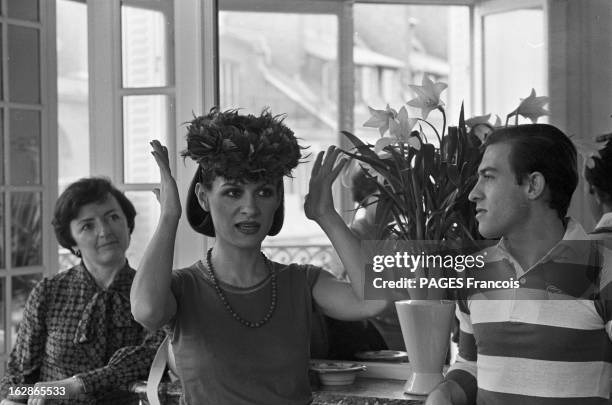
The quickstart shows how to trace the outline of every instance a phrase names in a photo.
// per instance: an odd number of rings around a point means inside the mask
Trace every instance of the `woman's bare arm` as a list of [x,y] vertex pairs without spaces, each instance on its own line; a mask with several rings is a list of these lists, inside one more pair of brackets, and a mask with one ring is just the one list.
[[161,189],[155,191],[160,203],[160,218],[156,229],[151,240],[148,245],[142,258],[132,285],[130,294],[131,310],[135,320],[150,330],[155,330],[169,322],[176,313],[176,301],[171,290],[171,278],[175,240],[179,219],[182,212],[177,186],[170,170],[167,148],[155,140],[150,143],[153,149],[152,153],[160,170],[161,180]]
[[316,221],[331,241],[342,262],[350,280],[350,289],[348,284],[338,281],[327,275],[320,277],[314,287],[313,294],[316,301],[322,308],[326,314],[339,319],[363,319],[374,315],[382,311],[388,303],[382,300],[366,300],[364,296],[365,267],[367,263],[367,258],[361,247],[361,242],[350,230],[334,207],[331,186],[346,162],[342,160],[335,164],[341,151],[331,145],[326,153],[320,152],[317,157],[313,166],[309,187],[309,192],[305,204],[305,211],[308,218]]

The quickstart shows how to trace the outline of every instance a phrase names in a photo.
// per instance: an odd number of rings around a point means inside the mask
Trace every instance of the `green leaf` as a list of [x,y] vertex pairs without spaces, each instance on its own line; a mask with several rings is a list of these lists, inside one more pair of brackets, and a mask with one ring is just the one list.
[[449,164],[446,171],[447,173],[448,178],[455,187],[459,187],[460,185],[460,181],[459,183],[460,176],[458,168],[455,164]]
[[466,126],[466,122],[464,116],[464,103],[462,100],[461,106],[459,120],[459,125],[458,123],[459,128],[465,131]]
[[378,154],[379,153],[385,149],[386,147],[394,144],[397,143],[397,139],[390,137],[383,136],[377,140],[375,145],[374,148],[374,152]]

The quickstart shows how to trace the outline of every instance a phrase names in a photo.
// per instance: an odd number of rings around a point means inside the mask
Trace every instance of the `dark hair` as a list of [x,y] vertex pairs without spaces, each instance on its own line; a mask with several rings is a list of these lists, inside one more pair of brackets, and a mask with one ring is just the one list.
[[[273,115],[265,108],[259,116],[248,114],[239,114],[237,110],[221,111],[217,108],[212,108],[208,114],[196,117],[189,123],[187,132],[187,148],[181,153],[184,158],[188,157],[197,162],[199,166],[193,178],[187,195],[186,208],[186,215],[189,223],[196,232],[209,236],[215,236],[214,226],[209,212],[203,210],[195,194],[195,183],[202,183],[208,190],[218,175],[232,181],[247,182],[267,181],[273,184],[280,182],[279,191],[283,199],[283,189],[282,180],[285,175],[291,177],[291,172],[300,162],[302,149],[292,131],[283,123],[284,115]],[[282,227],[284,216],[284,201],[275,212],[273,223],[267,235],[276,235]]]
[[586,179],[590,185],[596,187],[600,199],[606,203],[611,204],[612,202],[612,136],[607,141],[606,146],[599,152],[601,157],[592,157],[595,164],[593,168],[586,167],[584,173]]
[[510,166],[514,173],[518,184],[523,184],[523,180],[530,174],[537,171],[541,173],[544,177],[550,193],[549,207],[557,211],[560,218],[564,219],[573,194],[578,184],[577,157],[576,148],[570,139],[560,130],[552,125],[544,124],[530,124],[507,127],[497,128],[487,136],[482,148],[499,143],[506,143],[512,146],[509,158]]
[[377,192],[378,188],[374,179],[367,175],[363,168],[359,168],[351,177],[352,184],[351,189],[352,198],[354,202],[362,204],[367,197]]
[[88,178],[83,178],[69,185],[62,193],[56,201],[52,223],[58,241],[61,246],[70,250],[74,254],[73,248],[76,243],[71,235],[70,226],[70,222],[77,217],[82,206],[92,203],[102,202],[107,198],[109,194],[115,198],[120,206],[127,220],[128,227],[131,234],[134,230],[136,211],[130,200],[119,190],[113,186],[109,179],[102,177],[92,177]]

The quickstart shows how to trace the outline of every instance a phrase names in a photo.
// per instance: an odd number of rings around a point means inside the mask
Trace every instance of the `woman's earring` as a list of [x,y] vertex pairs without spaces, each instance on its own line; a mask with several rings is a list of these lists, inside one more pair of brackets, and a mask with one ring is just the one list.
[[82,257],[81,252],[80,250],[76,249],[74,249],[74,253],[77,257],[81,258]]

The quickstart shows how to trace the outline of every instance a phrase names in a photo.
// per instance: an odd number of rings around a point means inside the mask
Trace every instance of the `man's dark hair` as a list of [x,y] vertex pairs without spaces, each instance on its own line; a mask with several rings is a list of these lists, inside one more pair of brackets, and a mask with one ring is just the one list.
[[612,204],[612,137],[609,137],[606,145],[600,152],[600,157],[593,157],[594,162],[595,164],[593,168],[585,167],[585,177],[589,184],[597,188],[599,198],[604,202],[608,204]]
[[136,211],[131,201],[106,178],[102,177],[92,177],[88,178],[83,178],[69,185],[59,197],[56,202],[52,224],[58,241],[61,246],[70,250],[74,253],[73,248],[76,243],[73,238],[70,229],[70,222],[77,217],[80,210],[83,206],[92,203],[104,202],[110,194],[116,199],[127,220],[128,228],[131,234],[134,230]]
[[511,146],[509,161],[510,166],[514,173],[518,184],[523,184],[524,179],[533,172],[540,172],[544,177],[549,190],[549,206],[556,211],[561,219],[565,218],[572,196],[578,184],[577,157],[576,148],[570,139],[560,130],[552,125],[544,124],[530,124],[507,127],[496,128],[486,139],[483,145],[484,149],[492,144],[506,143]]

